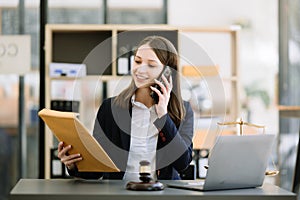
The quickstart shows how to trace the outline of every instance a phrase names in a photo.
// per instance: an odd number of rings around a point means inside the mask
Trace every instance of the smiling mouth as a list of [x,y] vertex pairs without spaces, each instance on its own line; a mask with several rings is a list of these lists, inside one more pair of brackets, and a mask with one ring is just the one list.
[[154,83],[154,81],[150,81],[149,83],[149,78],[147,77],[142,76],[138,75],[135,75],[136,80],[139,84],[144,85],[141,87],[145,88],[144,87],[146,88],[153,85]]
[[137,75],[136,76],[137,80],[144,81],[148,79],[148,78],[143,76]]

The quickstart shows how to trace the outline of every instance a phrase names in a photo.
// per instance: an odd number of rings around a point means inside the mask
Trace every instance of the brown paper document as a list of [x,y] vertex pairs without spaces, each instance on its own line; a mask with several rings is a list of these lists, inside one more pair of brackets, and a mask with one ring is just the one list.
[[89,132],[86,128],[78,119],[76,113],[70,112],[66,112],[56,111],[48,109],[42,109],[38,114],[47,125],[58,140],[64,142],[65,146],[72,145],[72,149],[68,152],[71,154],[80,153],[83,159],[83,160],[78,162],[77,165],[78,171],[85,172],[116,172],[120,171],[101,146]]

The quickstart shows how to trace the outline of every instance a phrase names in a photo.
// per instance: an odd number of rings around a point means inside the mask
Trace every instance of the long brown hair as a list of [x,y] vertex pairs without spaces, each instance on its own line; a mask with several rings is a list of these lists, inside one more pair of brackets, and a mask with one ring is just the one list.
[[[141,46],[146,44],[150,46],[155,53],[158,58],[164,66],[168,66],[172,69],[173,73],[172,74],[173,88],[171,93],[169,102],[168,107],[168,112],[171,118],[178,127],[185,115],[185,110],[182,99],[181,95],[180,84],[180,79],[178,71],[178,55],[176,49],[172,43],[167,39],[163,37],[159,36],[149,36],[140,42],[137,49]],[[115,99],[114,103],[119,106],[123,108],[127,108],[130,104],[130,98],[134,95],[136,88],[134,81],[132,80],[129,86],[118,95]],[[136,53],[134,51],[134,56]]]

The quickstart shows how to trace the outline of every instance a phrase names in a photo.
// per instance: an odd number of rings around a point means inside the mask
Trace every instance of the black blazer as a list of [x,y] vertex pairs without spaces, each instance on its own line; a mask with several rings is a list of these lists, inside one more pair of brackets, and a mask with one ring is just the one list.
[[[131,120],[132,107],[130,105],[128,109],[124,109],[112,103],[115,98],[109,98],[104,100],[98,111],[94,126],[93,135],[105,150],[121,171],[121,172],[106,173],[90,172],[78,172],[78,170],[69,170],[69,175],[89,179],[97,179],[102,177],[105,179],[123,179],[126,168],[130,146]],[[181,121],[180,126],[176,128],[176,126],[168,114],[165,115],[154,122],[154,125],[160,130],[157,143],[156,160],[157,177],[161,180],[180,179],[178,172],[180,172],[187,168],[192,160],[192,151],[193,147],[192,142],[194,126],[194,119],[193,112],[189,103],[184,101],[184,104],[186,111],[185,119]]]

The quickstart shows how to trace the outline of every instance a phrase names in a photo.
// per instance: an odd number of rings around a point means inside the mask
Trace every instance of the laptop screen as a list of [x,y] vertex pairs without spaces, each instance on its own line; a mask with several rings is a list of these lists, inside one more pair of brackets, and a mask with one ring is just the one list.
[[268,160],[270,156],[275,137],[274,135],[260,134],[248,135],[239,136],[235,135],[225,136],[218,136],[215,144],[210,153],[208,164],[209,166],[205,183],[205,189],[210,189],[220,188],[224,189],[229,188],[241,188],[261,186],[264,180],[266,168],[267,168]]

